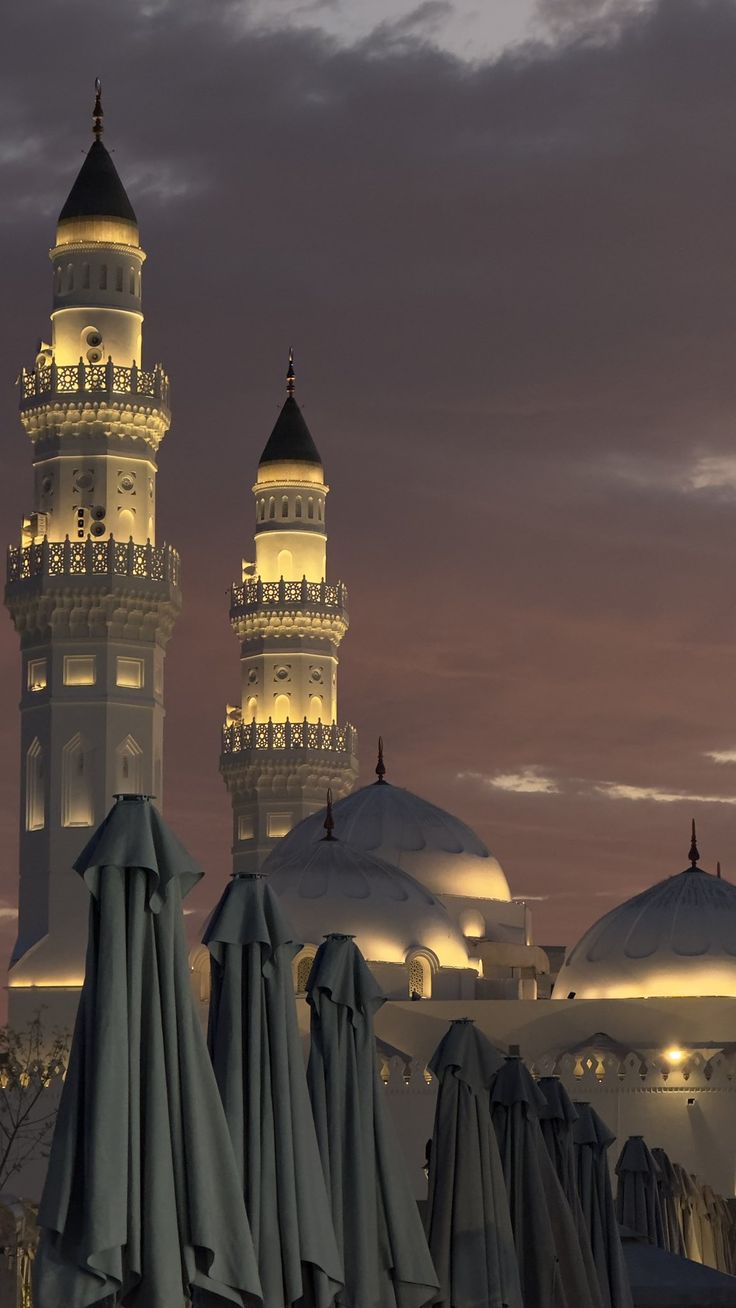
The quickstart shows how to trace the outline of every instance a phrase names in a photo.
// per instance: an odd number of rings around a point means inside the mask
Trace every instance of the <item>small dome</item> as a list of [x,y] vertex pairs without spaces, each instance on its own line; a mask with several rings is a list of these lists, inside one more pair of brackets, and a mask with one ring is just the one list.
[[[433,894],[509,901],[511,897],[507,880],[501,866],[474,832],[462,821],[409,791],[381,781],[352,792],[334,804],[336,832],[342,842],[357,850],[370,853],[407,872]],[[298,851],[303,853],[322,835],[325,809],[301,821],[275,848],[270,857],[275,867]]]
[[411,951],[425,949],[436,957],[442,966],[464,968],[470,966],[465,942],[440,902],[406,873],[371,855],[355,850],[339,839],[313,838],[283,852],[284,840],[271,852],[262,869],[280,899],[301,943],[319,944],[325,934],[334,932],[352,935],[367,961],[404,964]]
[[555,984],[552,998],[565,999],[573,991],[576,998],[680,997],[695,996],[736,996],[736,886],[694,867],[657,884],[614,909],[593,925],[568,955]]

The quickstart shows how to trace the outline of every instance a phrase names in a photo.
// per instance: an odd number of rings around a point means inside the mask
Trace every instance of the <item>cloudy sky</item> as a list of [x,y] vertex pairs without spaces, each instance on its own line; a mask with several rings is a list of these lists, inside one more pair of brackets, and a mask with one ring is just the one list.
[[[0,52],[0,228],[3,249],[0,394],[4,457],[0,510],[6,541],[14,541],[31,493],[30,448],[17,422],[14,378],[47,331],[53,222],[87,147],[93,76],[104,77],[107,141],[139,215],[146,250],[146,362],[162,360],[173,378],[174,422],[159,459],[159,534],[182,552],[186,605],[167,657],[166,814],[209,873],[195,903],[212,903],[229,871],[230,809],[217,767],[223,706],[239,695],[238,646],[228,627],[226,589],[251,551],[253,470],[282,398],[286,350],[296,347],[299,398],[328,470],[330,572],[350,585],[352,623],[340,667],[341,716],[358,725],[365,780],[371,780],[376,735],[384,733],[390,778],[454,810],[478,829],[505,866],[515,895],[533,897],[538,941],[569,943],[612,903],[685,866],[691,816],[696,815],[704,864],[736,879],[736,625],[734,621],[736,350],[736,4],[731,0],[424,0],[131,0],[124,5],[40,1],[6,8]],[[0,627],[0,947],[12,942],[18,796],[18,642],[7,617]]]

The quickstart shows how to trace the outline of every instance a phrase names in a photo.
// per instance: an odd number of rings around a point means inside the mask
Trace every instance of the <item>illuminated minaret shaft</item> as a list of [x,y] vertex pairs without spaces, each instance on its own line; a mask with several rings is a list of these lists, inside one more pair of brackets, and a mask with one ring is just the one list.
[[164,650],[180,605],[177,554],[155,543],[156,453],[170,422],[167,378],[159,365],[147,371],[142,364],[141,249],[136,217],[102,137],[103,119],[99,82],[93,120],[94,140],[59,217],[52,260],[53,290],[50,343],[40,343],[34,368],[20,375],[20,419],[33,444],[34,506],[23,522],[20,544],[9,549],[6,603],[22,642],[19,930],[9,975],[11,1021],[47,1003],[60,990],[73,995],[83,976],[89,897],[71,867],[93,828],[103,818],[116,792],[162,793]]
[[348,626],[346,587],[341,583],[327,584],[325,506],[327,491],[321,459],[295,397],[294,357],[290,352],[285,403],[261,457],[254,490],[256,514],[255,564],[243,563],[243,581],[232,588],[230,620],[241,642],[242,704],[229,711],[223,734],[221,768],[233,805],[233,871],[256,872],[276,840],[304,817],[322,806],[328,786],[338,798],[352,790],[357,777],[356,734],[350,725],[338,725],[337,702],[338,648]]

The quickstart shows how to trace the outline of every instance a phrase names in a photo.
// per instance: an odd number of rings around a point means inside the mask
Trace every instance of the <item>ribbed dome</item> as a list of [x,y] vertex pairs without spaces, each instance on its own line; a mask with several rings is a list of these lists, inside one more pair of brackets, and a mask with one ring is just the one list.
[[[457,818],[407,790],[381,782],[364,787],[339,800],[334,807],[336,831],[341,841],[357,850],[370,853],[406,871],[434,895],[440,894],[509,901],[511,897],[509,887],[501,866],[474,832]],[[304,819],[278,843],[270,857],[275,867],[295,855],[301,857],[322,834],[325,814],[323,810]]]
[[325,840],[313,835],[311,839],[285,850],[286,838],[273,850],[262,869],[280,899],[301,943],[319,944],[325,934],[335,932],[353,935],[367,961],[404,964],[410,951],[423,948],[432,952],[443,966],[464,968],[469,966],[466,944],[442,905],[409,875],[377,858],[354,849],[339,839]]
[[736,886],[694,867],[651,887],[609,912],[588,930],[568,956],[555,984],[553,998],[564,999],[573,991],[576,998],[633,997],[736,996]]

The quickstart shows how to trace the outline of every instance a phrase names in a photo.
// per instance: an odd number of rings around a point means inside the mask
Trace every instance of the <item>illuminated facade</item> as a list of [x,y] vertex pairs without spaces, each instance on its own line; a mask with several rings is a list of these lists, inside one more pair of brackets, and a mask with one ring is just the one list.
[[228,711],[223,734],[221,769],[233,806],[233,867],[236,872],[256,871],[276,841],[300,820],[322,806],[329,786],[337,797],[350,792],[357,778],[357,739],[353,726],[338,724],[337,685],[338,649],[348,626],[346,586],[326,581],[326,485],[320,456],[295,398],[293,360],[290,355],[285,403],[260,459],[255,487],[255,563],[243,562],[241,581],[231,588],[230,622],[241,644],[241,703]]
[[98,87],[93,142],[60,215],[51,256],[53,284],[50,343],[41,342],[34,366],[20,374],[20,419],[33,445],[34,481],[33,509],[23,520],[20,543],[9,550],[5,600],[21,640],[21,785],[19,928],[9,974],[11,1018],[39,1007],[39,989],[73,991],[82,983],[89,897],[70,866],[119,791],[162,795],[164,651],[180,606],[178,555],[168,546],[155,544],[156,454],[169,425],[168,381],[160,365],[148,370],[142,366],[141,249],[137,220],[102,138],[102,112]]

